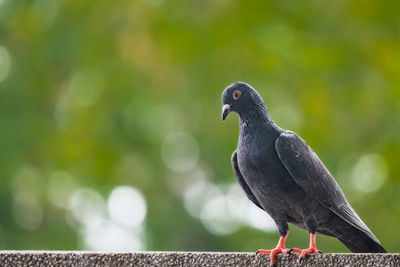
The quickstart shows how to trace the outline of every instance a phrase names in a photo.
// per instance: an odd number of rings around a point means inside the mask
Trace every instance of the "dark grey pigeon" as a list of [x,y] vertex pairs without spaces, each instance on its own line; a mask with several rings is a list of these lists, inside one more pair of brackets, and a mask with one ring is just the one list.
[[[249,199],[260,208],[268,213],[276,223],[280,237],[278,245],[274,250],[259,250],[258,253],[270,253],[271,262],[274,263],[274,254],[279,253],[300,252],[302,260],[307,253],[319,253],[315,245],[315,233],[338,238],[347,248],[356,253],[386,253],[378,240],[356,213],[350,205],[333,177],[311,148],[307,145],[305,141],[294,132],[281,129],[270,117],[260,95],[248,84],[241,82],[237,82],[227,86],[222,95],[223,108],[222,113],[222,120],[225,120],[229,113],[233,111],[239,114],[240,126],[240,132],[237,150],[233,152],[231,160],[234,173],[239,183]],[[296,249],[289,250],[285,248],[284,243],[288,234],[288,222],[307,230],[310,234],[310,248],[304,250]]]

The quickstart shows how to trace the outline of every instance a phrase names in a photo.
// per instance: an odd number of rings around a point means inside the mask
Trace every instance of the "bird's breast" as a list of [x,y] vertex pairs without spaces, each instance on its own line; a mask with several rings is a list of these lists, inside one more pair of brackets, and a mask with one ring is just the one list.
[[267,170],[271,170],[275,168],[274,165],[279,164],[277,161],[278,157],[274,148],[265,144],[261,145],[251,145],[248,144],[242,148],[239,145],[238,154],[238,161],[239,167],[243,172],[249,176],[253,177],[257,175],[264,175],[270,171]]
[[244,178],[250,187],[255,187],[259,189],[263,188],[267,194],[268,189],[272,190],[279,189],[290,190],[294,181],[280,160],[275,148],[275,141],[270,141],[268,142],[264,142],[259,145],[257,144],[248,144],[244,146],[239,146],[237,152],[239,168]]

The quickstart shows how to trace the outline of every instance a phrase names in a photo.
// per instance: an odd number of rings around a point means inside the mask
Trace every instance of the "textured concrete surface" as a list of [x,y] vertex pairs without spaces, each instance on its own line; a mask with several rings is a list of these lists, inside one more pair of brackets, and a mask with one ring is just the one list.
[[[268,255],[255,255],[255,253],[225,253],[191,252],[148,252],[126,253],[111,253],[91,252],[65,251],[4,251],[0,253],[0,266],[269,266],[269,259]],[[291,255],[279,255],[276,257],[277,261],[277,266],[381,266],[400,266],[400,254],[326,254],[310,255],[301,263],[298,262],[298,254]]]

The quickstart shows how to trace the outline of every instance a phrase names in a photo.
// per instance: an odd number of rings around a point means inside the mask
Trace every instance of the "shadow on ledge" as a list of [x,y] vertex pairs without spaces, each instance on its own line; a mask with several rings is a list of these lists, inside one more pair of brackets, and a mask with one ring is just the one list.
[[[237,253],[181,252],[146,252],[124,253],[110,253],[78,251],[4,251],[0,253],[0,266],[270,266],[269,255],[255,255],[255,253]],[[400,254],[317,254],[307,256],[303,263],[298,263],[298,254],[288,255],[276,255],[276,265],[279,266],[400,266]]]

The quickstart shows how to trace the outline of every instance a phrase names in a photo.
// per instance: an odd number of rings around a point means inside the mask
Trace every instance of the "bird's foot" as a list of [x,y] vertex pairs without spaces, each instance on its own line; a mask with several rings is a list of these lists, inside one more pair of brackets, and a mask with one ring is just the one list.
[[310,247],[310,248],[298,251],[300,253],[301,253],[299,260],[301,263],[304,260],[307,254],[314,254],[323,253],[315,247]]
[[285,248],[286,247],[280,247],[278,246],[277,248],[269,250],[260,249],[256,252],[256,256],[258,254],[269,254],[272,266],[273,265],[275,265],[275,254],[279,254],[280,253],[285,254],[289,253],[290,250]]

